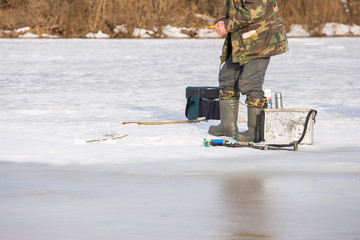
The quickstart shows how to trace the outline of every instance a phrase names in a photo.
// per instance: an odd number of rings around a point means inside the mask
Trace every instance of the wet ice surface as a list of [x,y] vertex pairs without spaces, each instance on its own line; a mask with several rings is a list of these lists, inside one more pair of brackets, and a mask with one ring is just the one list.
[[249,171],[224,174],[178,174],[172,175],[156,174],[124,174],[119,168],[105,171],[89,167],[55,167],[33,164],[16,164],[2,163],[0,179],[2,190],[0,194],[1,203],[0,226],[2,239],[46,239],[144,239],[235,239],[358,239],[360,232],[358,227],[360,211],[358,205],[359,199],[360,177],[358,173],[313,173],[253,172]]
[[[184,119],[185,87],[190,86],[217,86],[218,61],[222,40],[36,40],[0,39],[0,237],[6,239],[144,239],[359,239],[360,161],[359,157],[360,115],[358,54],[360,38],[331,38],[327,39],[290,39],[290,53],[272,58],[266,78],[266,88],[282,92],[284,108],[312,108],[318,111],[315,127],[315,145],[300,147],[298,152],[224,148],[220,147],[204,148],[201,140],[211,137],[207,134],[208,126],[219,123],[213,120],[205,123],[153,126],[121,125],[122,121],[171,121]],[[86,140],[126,135],[125,139],[87,144]],[[244,118],[245,108],[241,107],[240,118]],[[245,123],[239,123],[239,129],[245,129]]]

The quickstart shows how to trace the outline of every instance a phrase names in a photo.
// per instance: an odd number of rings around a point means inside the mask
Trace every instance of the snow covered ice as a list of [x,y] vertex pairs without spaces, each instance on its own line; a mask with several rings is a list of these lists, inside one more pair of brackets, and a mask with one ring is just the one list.
[[[315,126],[314,145],[301,145],[298,152],[280,151],[262,151],[254,149],[215,147],[206,148],[202,146],[203,138],[212,138],[207,132],[209,126],[219,122],[214,120],[200,123],[152,126],[120,125],[125,121],[171,121],[184,120],[185,90],[186,86],[216,86],[222,39],[103,40],[73,39],[0,39],[0,235],[1,239],[158,239],[359,239],[360,161],[359,139],[360,134],[359,65],[360,38],[290,38],[290,52],[271,59],[264,88],[282,92],[284,108],[312,108],[318,111]],[[125,138],[94,143],[85,143],[89,140],[129,135]],[[240,109],[240,119],[245,119],[245,106]],[[245,129],[247,123],[239,122],[239,129]]]

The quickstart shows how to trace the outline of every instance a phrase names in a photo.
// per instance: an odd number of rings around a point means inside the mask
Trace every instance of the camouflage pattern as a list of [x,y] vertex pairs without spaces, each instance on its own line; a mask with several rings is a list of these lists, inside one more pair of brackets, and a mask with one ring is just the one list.
[[220,90],[219,93],[219,99],[221,100],[238,99],[240,98],[240,92],[238,91],[221,90]]
[[229,33],[225,41],[220,62],[224,63],[231,53],[233,57],[233,62],[238,62],[242,65],[256,58],[268,57],[280,54],[288,51],[288,44],[283,23],[278,10],[277,0],[226,0],[227,11],[224,18],[225,26]]
[[[247,97],[245,101],[245,105],[246,104],[250,107],[268,108],[268,102],[266,97],[261,98],[257,98]],[[240,92],[232,91],[220,90],[219,93],[219,98],[220,100],[239,99],[240,97]]]
[[258,99],[260,98],[255,98],[247,97],[245,102],[248,106],[249,107],[267,108],[268,106],[267,98],[266,97],[262,98]]

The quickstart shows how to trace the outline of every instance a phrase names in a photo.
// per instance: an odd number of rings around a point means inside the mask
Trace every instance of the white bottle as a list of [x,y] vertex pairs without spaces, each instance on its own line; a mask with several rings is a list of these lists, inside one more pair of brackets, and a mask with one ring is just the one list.
[[273,108],[272,105],[272,94],[270,89],[264,89],[264,93],[266,98],[267,98],[268,104],[268,108]]

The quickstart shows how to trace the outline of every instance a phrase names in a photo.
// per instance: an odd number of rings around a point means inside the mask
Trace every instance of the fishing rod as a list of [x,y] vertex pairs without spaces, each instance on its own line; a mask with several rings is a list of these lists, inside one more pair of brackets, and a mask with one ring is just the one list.
[[195,29],[214,29],[217,27],[215,26],[207,26],[203,27],[195,27]]
[[115,137],[104,138],[102,139],[90,140],[86,141],[87,143],[98,142],[109,140],[114,140],[123,138],[129,136],[127,135],[123,135],[125,136]]
[[198,123],[203,121],[207,121],[207,119],[203,117],[202,117],[195,120],[183,120],[179,121],[163,122],[122,122],[121,125],[129,124],[146,125],[159,125],[172,124],[189,123]]

